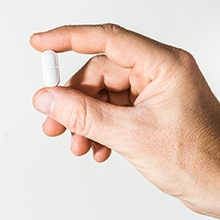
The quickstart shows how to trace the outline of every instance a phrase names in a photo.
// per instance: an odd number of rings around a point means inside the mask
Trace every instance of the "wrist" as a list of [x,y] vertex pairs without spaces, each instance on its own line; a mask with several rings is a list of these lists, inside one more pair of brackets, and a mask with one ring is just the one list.
[[196,183],[197,187],[196,192],[195,189],[192,184],[191,188],[194,188],[193,192],[191,191],[192,192],[189,191],[187,195],[186,195],[181,198],[179,198],[181,202],[193,211],[198,213],[201,214],[217,218],[220,218],[220,178],[218,174],[218,177],[212,178],[208,177],[205,177],[206,181],[203,181],[202,186],[197,186],[201,183]]
[[[188,167],[188,171],[186,175],[188,180],[186,191],[183,197],[179,198],[187,207],[198,213],[206,215],[217,218],[220,218],[220,139],[218,135],[220,129],[218,125],[217,127],[210,129],[204,129],[203,141],[200,140],[198,143],[202,144],[198,147],[196,147],[196,157],[193,157],[191,161],[192,161]],[[215,125],[220,123],[217,122],[211,125]]]

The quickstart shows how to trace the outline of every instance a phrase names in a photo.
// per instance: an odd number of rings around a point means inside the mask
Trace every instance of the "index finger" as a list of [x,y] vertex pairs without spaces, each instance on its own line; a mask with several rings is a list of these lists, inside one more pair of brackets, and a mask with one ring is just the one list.
[[[117,25],[113,24],[105,24],[103,25],[93,25],[71,26],[62,26],[46,32],[37,33],[32,35],[30,41],[33,47],[39,51],[43,51],[49,49],[53,50],[57,52],[62,52],[72,50],[79,53],[90,54],[104,53],[111,61],[120,66],[127,68],[133,68],[141,64],[142,69],[147,67],[147,69],[151,67],[154,62],[155,66],[155,60],[158,60],[158,54],[165,54],[160,51],[165,49],[165,45],[162,44],[151,39],[131,31],[125,29]],[[164,61],[163,57],[161,63],[163,63]]]

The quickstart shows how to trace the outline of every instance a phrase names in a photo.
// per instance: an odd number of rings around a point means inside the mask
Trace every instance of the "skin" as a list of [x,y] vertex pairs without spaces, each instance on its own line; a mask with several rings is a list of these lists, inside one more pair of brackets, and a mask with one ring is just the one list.
[[71,133],[73,138],[71,148],[74,154],[80,156],[86,154],[92,147],[95,161],[103,162],[110,156],[111,150],[118,152],[126,159],[147,179],[162,191],[177,198],[193,211],[209,216],[220,217],[220,108],[218,100],[215,98],[191,54],[183,50],[162,44],[146,37],[112,24],[105,25],[77,26],[64,26],[45,32],[33,34],[30,40],[32,46],[40,52],[51,49],[57,52],[73,51],[85,54],[97,54],[91,59],[76,73],[69,79],[65,86],[52,88],[42,88],[33,96],[33,103],[36,109],[49,116],[43,125],[43,131],[50,136],[56,136],[62,134],[67,128]]

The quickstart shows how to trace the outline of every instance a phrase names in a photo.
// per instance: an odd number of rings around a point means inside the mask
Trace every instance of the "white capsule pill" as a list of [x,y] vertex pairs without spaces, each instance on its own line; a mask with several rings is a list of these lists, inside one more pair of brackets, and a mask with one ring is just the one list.
[[59,70],[58,57],[56,53],[54,51],[50,50],[47,50],[42,53],[42,64],[43,80],[45,85],[49,87],[54,87],[58,85],[60,81],[60,75]]

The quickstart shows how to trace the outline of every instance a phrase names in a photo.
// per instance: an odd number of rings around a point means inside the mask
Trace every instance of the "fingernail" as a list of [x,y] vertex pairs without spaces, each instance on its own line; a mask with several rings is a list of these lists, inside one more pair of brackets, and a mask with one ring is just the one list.
[[54,101],[55,100],[54,95],[50,92],[45,92],[41,94],[40,94],[37,99],[35,103],[35,106],[37,110],[45,114],[49,115],[51,112],[53,107]]

